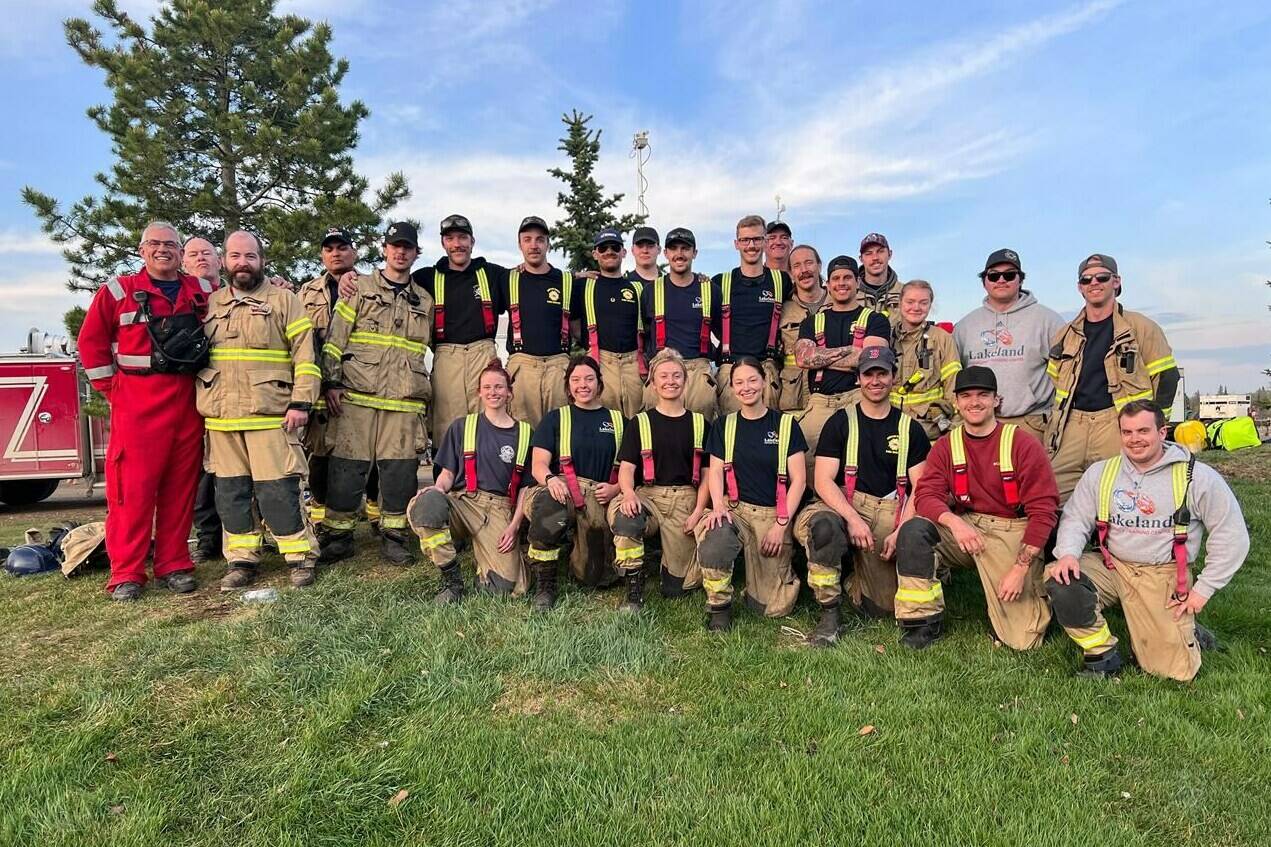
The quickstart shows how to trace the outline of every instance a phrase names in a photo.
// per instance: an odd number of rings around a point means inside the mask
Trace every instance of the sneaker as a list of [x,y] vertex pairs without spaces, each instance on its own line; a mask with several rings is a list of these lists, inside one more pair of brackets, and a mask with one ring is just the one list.
[[246,587],[254,581],[255,575],[254,569],[246,567],[232,567],[222,578],[219,583],[221,591],[231,591],[241,589]]
[[140,598],[142,591],[142,586],[134,582],[124,582],[115,586],[111,593],[112,599],[116,601],[135,601]]
[[197,582],[190,571],[178,571],[167,575],[159,580],[166,588],[174,593],[181,594],[189,593],[193,591],[197,588]]
[[290,585],[294,588],[301,588],[310,586],[314,584],[316,577],[315,567],[308,565],[292,567],[289,574]]

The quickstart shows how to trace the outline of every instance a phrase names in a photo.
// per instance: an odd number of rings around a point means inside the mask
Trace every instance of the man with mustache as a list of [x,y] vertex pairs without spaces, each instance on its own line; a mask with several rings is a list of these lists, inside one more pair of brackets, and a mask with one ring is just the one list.
[[794,282],[793,296],[782,305],[780,332],[784,354],[780,376],[780,391],[778,407],[781,411],[797,412],[805,408],[807,397],[807,381],[805,371],[798,366],[794,352],[799,336],[799,329],[803,321],[828,307],[822,271],[822,262],[818,251],[810,245],[800,245],[788,252],[788,262]]
[[230,569],[220,582],[222,590],[242,589],[254,581],[264,537],[254,515],[253,501],[291,570],[290,581],[295,588],[313,584],[318,546],[302,510],[301,481],[307,469],[299,437],[322,385],[313,338],[313,325],[296,293],[264,282],[264,249],[256,235],[238,230],[227,238],[225,251],[229,282],[210,297],[204,328],[211,345],[210,367],[198,373],[196,401],[208,432],[208,469],[216,475],[216,500],[224,527],[223,546]]
[[579,337],[590,356],[602,369],[603,394],[598,400],[608,408],[618,410],[625,417],[634,416],[642,406],[645,373],[643,316],[641,307],[644,285],[640,280],[622,276],[621,266],[626,253],[620,232],[614,228],[605,228],[594,237],[593,258],[600,270],[597,276],[575,280],[572,316]]

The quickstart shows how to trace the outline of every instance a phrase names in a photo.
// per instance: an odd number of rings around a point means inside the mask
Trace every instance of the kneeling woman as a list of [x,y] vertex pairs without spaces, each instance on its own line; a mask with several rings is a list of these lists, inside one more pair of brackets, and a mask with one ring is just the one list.
[[714,422],[706,447],[711,456],[708,480],[713,508],[697,530],[699,556],[710,616],[706,627],[717,632],[731,625],[733,563],[739,552],[745,554],[747,604],[767,617],[782,617],[793,609],[800,585],[792,567],[791,517],[796,513],[805,489],[807,443],[793,416],[770,409],[764,404],[765,375],[758,361],[744,356],[733,364],[729,384],[742,409]]
[[514,420],[508,412],[512,391],[510,376],[496,358],[479,374],[479,397],[484,409],[453,421],[442,439],[435,462],[435,484],[420,491],[408,505],[407,518],[421,542],[421,548],[440,569],[444,586],[434,599],[440,604],[461,601],[465,590],[452,538],[454,533],[473,539],[477,587],[498,594],[523,595],[528,585],[521,559],[518,535],[524,512],[520,488],[531,440],[530,424]]
[[567,539],[572,536],[574,545],[570,563],[575,578],[587,586],[609,586],[620,579],[614,564],[614,543],[606,519],[605,507],[619,494],[617,453],[625,423],[620,412],[602,407],[600,398],[603,388],[599,364],[589,356],[575,358],[566,369],[566,387],[571,403],[545,415],[533,437],[532,474],[538,486],[527,492],[529,557],[535,571],[536,587],[533,603],[536,610],[544,611],[553,607],[556,597],[557,559]]

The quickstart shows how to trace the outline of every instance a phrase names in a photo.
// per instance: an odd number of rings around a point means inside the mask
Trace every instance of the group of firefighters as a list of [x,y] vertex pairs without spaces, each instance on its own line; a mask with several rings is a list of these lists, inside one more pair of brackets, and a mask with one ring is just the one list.
[[[460,602],[468,592],[455,544],[471,543],[479,590],[531,598],[536,611],[554,606],[563,551],[572,577],[587,586],[627,585],[622,610],[639,611],[652,567],[667,598],[704,588],[710,630],[727,630],[735,612],[734,566],[744,561],[744,604],[768,618],[790,614],[802,586],[793,553],[797,542],[820,616],[808,643],[827,647],[838,639],[845,600],[858,615],[898,620],[901,644],[922,649],[943,635],[949,568],[977,569],[994,640],[1019,651],[1039,646],[1053,616],[1083,651],[1085,676],[1117,674],[1123,659],[1102,610],[1123,606],[1135,660],[1148,673],[1189,681],[1201,665],[1196,615],[1242,564],[1250,542],[1237,500],[1216,472],[1167,439],[1164,409],[1173,405],[1179,371],[1160,326],[1119,304],[1123,284],[1115,258],[1096,252],[1079,261],[1076,284],[1085,306],[1069,323],[1033,299],[1017,252],[995,250],[979,275],[986,297],[948,333],[928,319],[935,292],[926,280],[899,281],[886,237],[869,233],[855,255],[823,260],[814,246],[795,245],[789,224],[746,215],[736,226],[737,267],[712,277],[694,271],[697,241],[689,229],[633,231],[634,270],[624,273],[625,234],[606,228],[593,239],[596,270],[572,273],[549,265],[550,226],[540,217],[525,217],[517,236],[523,263],[509,270],[474,256],[475,232],[467,217],[452,214],[440,222],[442,259],[419,270],[419,233],[406,221],[386,227],[382,266],[362,274],[353,234],[333,227],[320,242],[324,273],[298,288],[266,275],[264,244],[252,232],[232,232],[221,250],[159,221],[146,227],[139,246],[144,269],[112,281],[96,293],[79,338],[80,358],[93,385],[111,401],[106,537],[114,599],[139,598],[151,556],[155,579],[176,593],[194,590],[193,563],[221,553],[229,564],[222,589],[251,585],[268,532],[298,588],[313,583],[317,567],[352,557],[359,513],[374,518],[385,560],[407,565],[418,547],[441,571],[440,603]],[[420,457],[432,445],[432,483],[418,484]],[[198,499],[201,537],[193,559],[187,541]],[[506,314],[506,365],[496,349],[496,330]],[[1205,567],[1191,579],[1203,533],[1208,535]]]

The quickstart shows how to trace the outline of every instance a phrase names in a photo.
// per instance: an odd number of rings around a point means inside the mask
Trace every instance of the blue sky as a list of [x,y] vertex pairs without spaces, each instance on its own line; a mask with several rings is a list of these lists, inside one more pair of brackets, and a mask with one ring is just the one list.
[[[335,52],[353,64],[342,93],[370,106],[356,161],[375,182],[392,169],[406,171],[414,192],[401,213],[431,223],[456,210],[473,218],[480,252],[497,261],[514,258],[516,221],[531,212],[555,220],[556,185],[544,169],[559,164],[560,113],[578,107],[604,131],[600,178],[635,208],[635,168],[628,156],[632,133],[647,128],[652,140],[647,199],[653,226],[690,225],[702,246],[698,268],[713,272],[733,265],[731,226],[745,212],[772,216],[780,193],[797,240],[814,243],[824,256],[855,252],[862,234],[876,229],[890,237],[899,275],[934,282],[938,318],[956,320],[983,297],[976,275],[989,251],[1006,245],[1020,252],[1032,291],[1066,316],[1077,309],[1076,263],[1091,252],[1111,253],[1121,262],[1126,307],[1146,312],[1165,326],[1192,389],[1251,389],[1267,382],[1271,265],[1271,6],[1263,2],[1167,2],[771,3],[502,0],[382,5],[364,0],[287,0],[281,7],[333,23]],[[0,350],[16,349],[30,325],[51,329],[76,297],[64,290],[65,269],[17,194],[27,182],[68,201],[92,190],[92,175],[110,164],[108,144],[83,114],[106,96],[100,73],[83,67],[61,38],[60,19],[87,11],[88,2],[0,0],[9,27],[0,33],[0,103],[12,120],[0,146]],[[134,13],[152,14],[155,0],[121,0]],[[435,260],[440,246],[425,242],[425,260]]]

